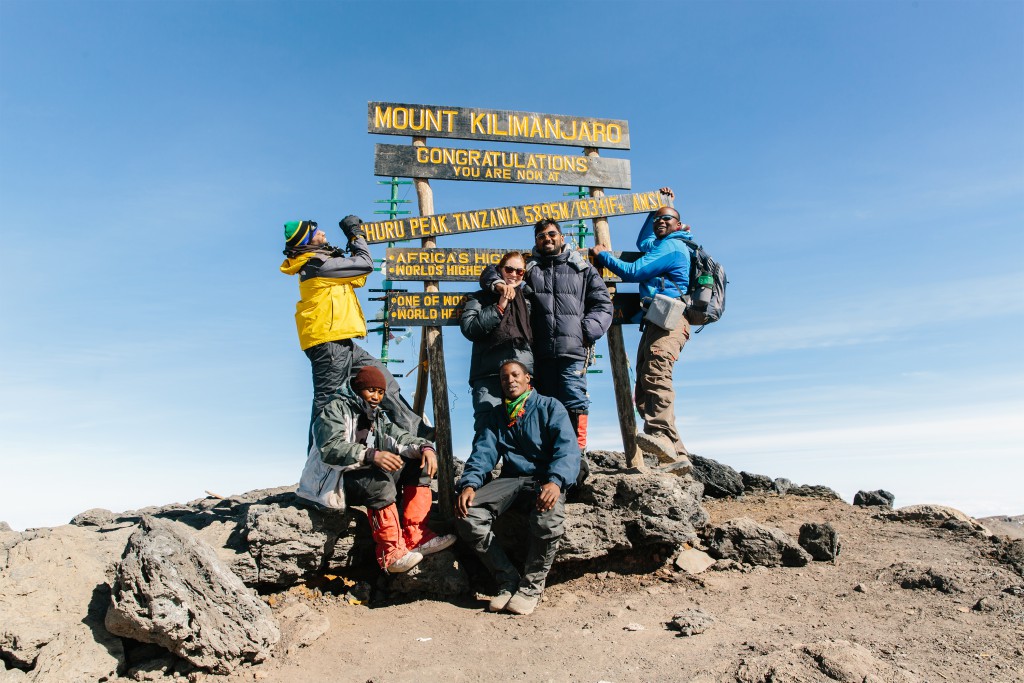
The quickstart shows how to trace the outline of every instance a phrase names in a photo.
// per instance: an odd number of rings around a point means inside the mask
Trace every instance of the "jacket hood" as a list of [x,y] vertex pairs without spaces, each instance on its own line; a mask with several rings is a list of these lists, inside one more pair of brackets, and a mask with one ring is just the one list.
[[288,257],[284,259],[280,267],[281,272],[288,275],[296,275],[301,269],[312,257],[317,255],[315,251],[298,255],[295,257]]

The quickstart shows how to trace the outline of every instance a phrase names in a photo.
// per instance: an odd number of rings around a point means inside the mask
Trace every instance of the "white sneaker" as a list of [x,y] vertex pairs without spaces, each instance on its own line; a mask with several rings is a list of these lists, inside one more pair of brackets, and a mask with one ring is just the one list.
[[427,541],[420,544],[412,549],[424,556],[430,555],[446,549],[450,547],[456,542],[457,538],[454,534],[450,534],[442,536],[437,536]]
[[667,464],[676,462],[676,451],[673,444],[665,437],[658,435],[653,435],[642,432],[638,432],[635,437],[637,445],[644,453],[657,457],[660,463]]
[[422,561],[423,555],[419,552],[411,551],[396,560],[386,567],[386,571],[390,574],[396,574],[408,572],[410,570]]

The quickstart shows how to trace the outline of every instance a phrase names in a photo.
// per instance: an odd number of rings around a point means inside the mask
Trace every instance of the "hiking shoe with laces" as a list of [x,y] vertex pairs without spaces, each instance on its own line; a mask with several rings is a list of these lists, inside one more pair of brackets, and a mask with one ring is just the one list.
[[637,445],[644,453],[657,457],[658,461],[663,464],[670,464],[676,462],[676,458],[677,454],[673,444],[665,437],[658,435],[653,435],[642,432],[638,432],[635,437]]
[[686,455],[681,454],[677,454],[677,459],[673,462],[658,466],[655,471],[673,474],[680,476],[685,476],[691,474],[693,470],[692,463]]
[[419,553],[424,556],[430,555],[446,549],[453,545],[457,539],[453,533],[441,536],[435,536],[429,540],[425,541],[411,549]]
[[393,562],[384,569],[390,574],[396,574],[408,572],[410,570],[422,561],[423,556],[420,552],[414,551],[410,551]]
[[527,596],[517,592],[507,603],[505,610],[514,614],[525,616],[532,614],[536,607],[539,601],[539,596]]
[[490,601],[487,609],[490,612],[499,612],[505,609],[513,596],[515,589],[502,588]]

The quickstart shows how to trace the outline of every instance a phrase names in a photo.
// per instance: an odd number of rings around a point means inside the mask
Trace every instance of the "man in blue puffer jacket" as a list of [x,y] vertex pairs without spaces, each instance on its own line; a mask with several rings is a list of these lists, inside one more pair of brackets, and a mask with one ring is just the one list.
[[[678,474],[685,474],[690,468],[688,453],[677,431],[674,409],[675,394],[672,379],[674,365],[690,335],[690,324],[683,318],[675,330],[666,330],[649,323],[644,326],[638,350],[636,369],[635,399],[638,411],[644,421],[643,432],[637,435],[638,446],[646,452],[658,456],[662,462],[679,464],[672,469]],[[631,264],[616,258],[601,244],[592,249],[596,266],[608,268],[626,282],[638,282],[641,299],[645,308],[657,293],[676,298],[686,294],[689,282],[690,252],[684,241],[691,238],[689,227],[681,223],[679,213],[672,207],[662,207],[648,217],[637,239],[637,246],[644,256]],[[660,193],[675,198],[670,188],[664,187]]]

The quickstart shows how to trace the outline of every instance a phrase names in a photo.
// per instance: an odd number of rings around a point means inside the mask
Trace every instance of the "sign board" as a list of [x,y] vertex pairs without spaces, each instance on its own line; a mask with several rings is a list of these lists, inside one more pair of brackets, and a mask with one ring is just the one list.
[[666,206],[665,197],[657,191],[604,196],[600,198],[586,198],[556,201],[525,205],[402,218],[393,220],[365,223],[363,227],[370,244],[434,237],[480,231],[511,228],[532,225],[542,219],[548,218],[558,221],[570,221],[644,213]]
[[368,102],[368,133],[379,134],[448,138],[589,147],[608,149],[630,149],[628,122],[622,120],[476,108],[378,102]]
[[[488,265],[496,265],[501,258],[509,249],[459,248],[451,249],[437,248],[388,248],[386,252],[383,275],[387,279],[394,281],[458,281],[477,282],[481,271]],[[615,256],[628,262],[633,262],[642,255],[638,252],[613,252]],[[603,279],[607,282],[620,282],[619,277],[605,269],[601,269]],[[528,256],[532,253],[532,247],[516,250]],[[581,249],[584,257],[588,256],[589,250]]]
[[[467,292],[405,292],[389,291],[387,295],[388,320],[390,324],[398,326],[449,326],[458,325]],[[616,294],[613,300],[613,324],[639,324],[641,315],[639,295],[634,293]]]
[[566,154],[556,154],[400,145],[376,144],[374,175],[429,179],[581,186],[624,189],[631,188],[631,173],[629,160]]

